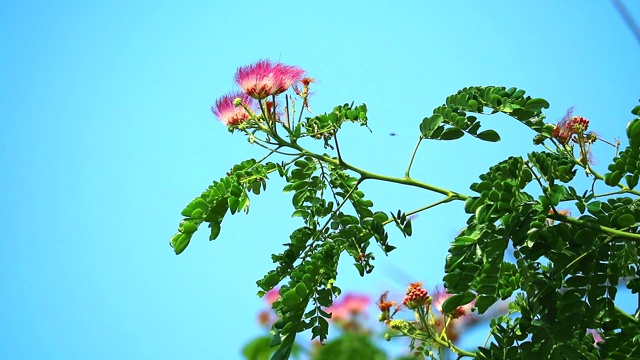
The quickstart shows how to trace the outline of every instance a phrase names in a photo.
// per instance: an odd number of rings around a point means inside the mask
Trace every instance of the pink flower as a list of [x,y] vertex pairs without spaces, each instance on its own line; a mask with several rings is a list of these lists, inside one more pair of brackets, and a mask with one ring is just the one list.
[[[551,135],[563,145],[568,144],[570,140],[572,140],[574,135],[580,137],[584,137],[589,125],[589,120],[580,116],[573,116],[573,106],[567,110],[565,116],[558,122]],[[589,135],[586,140],[590,142],[596,141],[593,135]],[[580,139],[573,139],[577,142],[580,142]]]
[[365,295],[351,294],[347,294],[339,301],[335,303],[330,307],[326,309],[326,311],[332,313],[332,320],[344,320],[348,318],[352,315],[363,313],[369,305],[370,301],[369,297]]
[[284,92],[293,84],[301,79],[305,72],[301,68],[285,65],[281,63],[272,63],[268,60],[261,60],[254,64],[239,68],[235,75],[235,81],[246,94],[255,99],[263,99],[271,95],[277,95]]
[[[452,294],[448,294],[445,289],[436,288],[434,296],[433,304],[440,313],[444,314],[442,306],[446,299],[452,296]],[[468,304],[461,306],[454,310],[452,314],[446,314],[455,319],[471,313],[471,310],[475,303],[475,299]]]
[[279,288],[274,288],[270,290],[264,295],[264,299],[270,306],[274,302],[280,297],[279,292]]
[[234,101],[239,98],[245,106],[251,110],[256,109],[256,103],[254,99],[241,92],[228,94],[218,99],[215,105],[211,109],[215,116],[218,117],[221,122],[227,126],[234,126],[250,119],[251,115],[247,111],[242,105],[235,106]]
[[597,348],[599,342],[603,342],[604,340],[600,334],[594,329],[588,329],[587,332],[587,334],[592,334],[592,335],[594,339],[594,346],[596,346]]

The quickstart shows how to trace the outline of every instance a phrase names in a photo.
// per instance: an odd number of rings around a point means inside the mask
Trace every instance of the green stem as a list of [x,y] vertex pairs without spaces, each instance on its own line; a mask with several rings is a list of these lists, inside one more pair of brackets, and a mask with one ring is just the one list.
[[483,346],[485,349],[492,335],[492,333],[493,329],[491,330],[490,330],[484,342]]
[[440,338],[444,338],[447,339],[447,334],[446,332],[451,320],[451,317],[446,317],[446,319],[441,335],[440,333]]
[[339,163],[342,164],[344,163],[341,154],[337,137],[337,130],[334,130],[333,136],[335,145]]
[[[544,186],[539,177],[536,173],[533,168],[528,161],[524,163],[526,164],[525,165],[530,171],[538,183],[544,195],[548,198],[550,198],[550,197],[547,192],[546,189],[548,189],[548,185],[547,187]],[[554,213],[559,213],[558,212],[553,204],[551,204],[551,209],[552,209]]]
[[594,195],[594,198],[605,197],[615,195],[621,195],[625,193],[625,191],[621,190],[619,191],[617,191],[600,194]]
[[[635,195],[640,196],[640,191],[635,190],[631,189],[630,188],[619,183],[615,185],[620,188],[621,188],[624,193],[630,193]],[[596,172],[587,164],[587,165],[583,166],[586,170],[590,172],[596,179],[604,181],[604,177],[598,173]]]
[[[270,154],[274,152],[282,155],[291,156],[296,156],[301,157],[300,154],[286,153],[281,151],[277,151],[283,146],[276,144],[278,143],[272,143],[264,139],[260,139],[249,133],[245,131],[253,140],[252,144],[255,144],[265,149],[270,151]],[[273,149],[264,144],[275,145],[277,146],[275,147],[277,148]],[[267,155],[268,156],[271,154]]]
[[425,307],[421,306],[420,306],[414,311],[416,312],[418,316],[417,317],[422,328],[425,332],[429,333],[430,336],[434,336],[431,334],[430,329],[428,323],[427,314],[425,311]]
[[[346,204],[353,193],[361,183],[363,180],[361,177],[354,185],[350,190],[336,209],[332,212],[334,215],[337,214],[340,209]],[[314,237],[311,242],[301,259],[304,261],[312,250],[313,250],[313,246],[318,237]],[[324,230],[328,227],[333,217],[334,216],[330,216],[326,221],[319,231],[315,232],[315,234],[324,234]]]
[[474,358],[476,357],[476,353],[466,351],[456,346],[450,341],[449,340],[445,341],[440,339],[435,338],[437,339],[434,339],[437,343],[450,349],[455,353],[459,355],[459,358],[463,356],[471,357]]
[[432,341],[436,343],[441,346],[448,348],[459,356],[458,358],[463,357],[470,357],[474,358],[477,356],[476,353],[470,352],[457,347],[452,342],[448,340],[446,341],[438,338],[438,337],[426,332],[419,331],[412,326],[413,331],[408,331],[402,328],[398,329],[402,333],[410,338],[419,340],[423,342],[427,342]]
[[[362,182],[364,180],[361,178],[362,179],[358,179],[354,185],[347,194],[344,199],[340,204],[332,213],[337,214],[339,210],[343,207],[344,204],[346,204],[353,193]],[[331,219],[329,219],[325,225],[325,227],[326,227]]]
[[[288,95],[285,95],[285,114],[286,118],[285,120],[285,124],[287,127],[292,128],[292,124],[293,125],[295,124],[290,123],[290,118],[289,103],[289,99]],[[293,139],[292,140],[293,142]]]
[[258,161],[257,162],[257,163],[261,163],[273,154],[273,153],[277,153],[280,148],[280,146],[278,146],[274,149],[270,149],[272,150],[265,156]]
[[637,319],[618,307],[615,307],[615,309],[618,313],[629,321],[633,322],[634,324],[638,324],[638,320]]
[[574,218],[565,216],[558,213],[549,214],[548,218],[575,225],[582,227],[589,228],[598,231],[602,232],[622,238],[635,241],[640,241],[640,234],[636,233],[631,233],[616,229],[604,226],[588,221],[581,220]]
[[304,104],[305,102],[305,98],[302,98],[303,103],[301,107],[299,115],[298,122],[299,123],[301,122],[304,110],[305,109]]
[[[410,216],[429,209],[444,203],[447,203],[457,199],[455,196],[447,196],[447,197],[425,206],[405,213],[406,216]],[[389,220],[383,222],[382,225],[386,225],[394,221],[393,219],[389,219]]]
[[276,145],[276,149],[282,147],[275,143],[272,143],[266,140],[258,138],[254,136],[252,140],[253,140],[252,143],[262,147],[267,150],[272,151],[273,149],[264,144],[272,145]]
[[410,170],[412,166],[414,159],[423,138],[424,137],[420,136],[411,156],[410,161],[408,165],[407,169],[405,173],[405,178],[410,178]]
[[311,152],[302,147],[298,144],[288,142],[276,134],[272,134],[273,138],[278,141],[279,145],[297,150],[299,152],[304,156],[309,156],[321,161],[356,172],[361,176],[362,180],[370,179],[411,186],[420,188],[444,195],[456,200],[467,200],[469,196],[442,188],[409,178],[400,178],[376,174],[359,168],[343,161],[342,162],[327,155],[322,155]]
[[[268,114],[265,110],[265,109],[263,105],[263,100],[258,100],[258,103],[262,114],[264,118],[266,123],[268,124],[269,122]],[[271,130],[270,127],[269,130]]]
[[276,120],[277,120],[276,115],[276,96],[274,95],[272,95],[272,104],[273,112],[272,116],[274,126],[274,130],[275,132]]

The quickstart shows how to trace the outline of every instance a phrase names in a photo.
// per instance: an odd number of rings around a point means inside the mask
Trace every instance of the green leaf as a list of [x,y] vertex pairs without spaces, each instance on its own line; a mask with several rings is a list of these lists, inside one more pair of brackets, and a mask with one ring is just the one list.
[[403,229],[403,231],[407,236],[411,236],[412,234],[412,229],[411,220],[409,220],[404,224]]
[[382,223],[388,220],[388,216],[383,212],[377,212],[373,214],[373,219],[381,223]]
[[[605,183],[610,186],[615,186],[619,183],[622,178],[624,174],[622,171],[621,171],[615,170],[617,171],[612,172],[608,178],[605,175]],[[610,174],[605,174],[608,175]]]
[[450,314],[454,312],[458,307],[468,304],[475,299],[476,295],[472,293],[468,291],[461,294],[457,294],[450,297],[446,299],[442,306],[442,309],[445,314]]
[[566,281],[567,286],[570,287],[584,287],[588,285],[590,281],[591,280],[587,277],[582,275],[576,275],[569,277]]
[[302,159],[298,159],[300,160],[296,160],[294,163],[295,166],[300,168],[303,169],[307,168],[309,165],[310,164],[306,161]]
[[539,113],[543,108],[545,109],[549,108],[549,103],[545,100],[541,98],[532,98],[525,103],[524,108],[535,113]]
[[500,136],[499,135],[496,131],[492,130],[486,130],[477,134],[477,137],[482,140],[492,142],[497,142],[501,140]]
[[492,305],[497,301],[497,298],[493,296],[481,295],[476,299],[475,306],[478,310],[479,313],[482,314]]
[[229,209],[233,215],[234,214],[238,211],[239,202],[239,200],[238,198],[233,196],[229,196],[228,201]]
[[304,283],[300,282],[295,286],[294,290],[298,296],[299,295],[302,299],[303,298],[307,296],[309,291]]
[[291,290],[287,292],[282,296],[282,305],[283,305],[290,308],[296,308],[300,306],[302,301],[302,298],[295,290]]
[[456,127],[452,127],[445,129],[443,133],[440,135],[440,139],[443,140],[454,140],[460,138],[464,136],[464,132],[460,129]]
[[179,231],[185,234],[190,235],[196,232],[200,223],[200,221],[191,219],[186,219],[182,221],[179,228]]
[[435,114],[430,117],[428,117],[424,118],[420,126],[420,129],[423,136],[429,138],[438,126],[439,126],[443,119],[442,115],[438,114]]
[[221,230],[221,226],[220,222],[216,221],[212,221],[214,222],[209,223],[209,225],[211,229],[209,239],[211,241],[216,239],[219,235]]
[[209,207],[208,203],[203,199],[200,197],[194,199],[191,203],[189,203],[181,213],[182,216],[187,217],[192,217],[194,211],[197,209],[201,210],[202,212],[203,213],[207,211]]
[[176,255],[178,255],[184,251],[184,250],[188,245],[190,241],[191,236],[180,233],[177,233],[171,238],[170,243],[173,248]]
[[291,186],[291,190],[296,191],[301,190],[307,187],[308,185],[308,181],[300,181],[293,183]]
[[268,359],[270,355],[274,352],[269,346],[272,336],[263,336],[254,339],[242,348],[242,353],[246,360],[259,360]]
[[301,217],[306,218],[310,215],[309,211],[305,210],[297,210],[293,212],[292,217]]
[[631,214],[623,214],[615,220],[615,224],[619,227],[622,228],[626,228],[632,225],[636,222],[635,217]]
[[589,213],[590,213],[595,216],[597,215],[595,214],[600,214],[602,211],[601,206],[602,208],[602,203],[599,201],[595,201],[588,203],[586,207]]
[[629,188],[632,189],[637,185],[640,179],[640,173],[636,172],[637,173],[627,175],[625,176],[625,180]]
[[583,228],[583,229],[578,230],[574,236],[573,240],[578,244],[583,245],[588,245],[592,243],[595,239],[595,235],[592,230],[591,230],[587,228]]
[[468,245],[473,244],[477,242],[477,239],[470,236],[459,236],[458,238],[457,236],[452,244],[452,245],[457,246],[463,245]]
[[307,195],[306,191],[298,191],[300,192],[296,192],[292,198],[292,203],[295,208],[299,208],[305,200],[306,195]]

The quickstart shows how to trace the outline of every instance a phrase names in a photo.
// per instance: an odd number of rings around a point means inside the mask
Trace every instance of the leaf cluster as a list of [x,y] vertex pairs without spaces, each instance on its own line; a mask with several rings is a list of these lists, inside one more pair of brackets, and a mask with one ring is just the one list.
[[[499,300],[510,300],[510,314],[493,319],[491,327],[492,342],[478,348],[475,357],[483,359],[592,359],[640,357],[638,315],[627,314],[616,306],[617,291],[624,285],[631,293],[640,293],[640,264],[638,251],[640,218],[640,192],[634,190],[640,176],[640,117],[631,121],[626,130],[630,145],[612,160],[605,175],[600,175],[585,161],[579,161],[572,153],[573,147],[559,146],[553,139],[558,125],[545,123],[543,109],[550,107],[546,100],[525,95],[525,90],[492,86],[476,86],[460,89],[420,122],[419,140],[404,177],[396,178],[371,173],[347,163],[340,153],[337,133],[346,122],[368,126],[367,105],[345,104],[334,108],[332,112],[302,119],[297,124],[276,122],[275,116],[259,116],[246,127],[233,129],[246,132],[250,140],[269,150],[267,157],[259,161],[252,159],[238,164],[185,207],[178,231],[169,241],[177,255],[183,252],[201,223],[208,223],[211,241],[218,237],[225,214],[249,210],[249,195],[264,192],[269,175],[275,173],[286,181],[283,191],[291,195],[292,217],[301,219],[301,225],[292,231],[281,252],[271,255],[275,267],[257,282],[260,296],[279,286],[280,298],[272,304],[280,318],[273,326],[270,344],[277,347],[272,359],[287,359],[295,349],[295,338],[298,333],[309,330],[314,338],[327,339],[331,314],[326,310],[342,291],[337,285],[338,264],[342,255],[348,254],[361,277],[374,271],[375,254],[370,245],[378,245],[385,256],[394,250],[385,226],[393,223],[405,237],[413,234],[411,215],[454,200],[462,200],[469,220],[450,245],[445,266],[444,284],[451,296],[442,306],[446,314],[473,301],[478,312],[484,313]],[[545,151],[530,152],[526,157],[512,156],[491,167],[470,186],[473,195],[468,196],[412,179],[409,174],[415,154],[422,140],[456,140],[467,134],[484,141],[495,142],[502,139],[496,130],[482,129],[477,115],[503,113],[535,132],[535,144],[545,146]],[[375,180],[416,187],[446,196],[443,200],[411,212],[374,210],[373,203],[359,187],[364,180]],[[312,152],[299,145],[297,140],[304,137],[319,139],[338,156]],[[571,185],[581,168],[592,181],[591,188],[580,192]],[[595,347],[587,329],[595,329],[604,336],[604,342]],[[264,162],[273,153],[288,158],[286,162]],[[279,126],[288,132],[289,142],[278,135]],[[575,208],[581,214],[573,218],[566,208]],[[612,190],[607,193],[595,192],[600,186]],[[638,116],[640,106],[631,111]],[[281,152],[286,148],[294,153]]]

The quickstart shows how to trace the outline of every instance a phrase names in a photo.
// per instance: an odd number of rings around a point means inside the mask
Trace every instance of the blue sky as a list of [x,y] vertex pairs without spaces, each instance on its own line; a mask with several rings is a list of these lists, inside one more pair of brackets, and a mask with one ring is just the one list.
[[[250,214],[226,218],[219,240],[210,244],[205,233],[198,234],[184,254],[175,257],[167,241],[175,233],[183,206],[238,161],[263,154],[238,135],[230,135],[209,111],[216,98],[234,89],[233,75],[237,67],[265,58],[303,67],[316,80],[311,107],[318,114],[344,102],[368,103],[371,133],[361,128],[347,129],[341,139],[343,155],[353,164],[389,175],[401,175],[418,135],[418,123],[450,94],[467,85],[517,86],[552,103],[547,116],[553,122],[571,106],[591,121],[591,129],[608,139],[624,136],[624,127],[640,95],[640,47],[609,1],[491,1],[379,1],[322,2],[106,1],[7,1],[0,2],[0,202],[2,208],[3,250],[0,254],[0,352],[10,359],[237,359],[242,343],[261,333],[254,318],[264,302],[256,296],[255,281],[271,268],[270,252],[278,251],[298,222],[290,218],[290,195],[281,193],[282,182],[273,179],[266,194],[253,198]],[[461,204],[450,204],[417,218],[412,238],[405,240],[396,232],[391,241],[400,248],[388,258],[379,255],[376,272],[362,279],[347,261],[340,269],[339,284],[346,290],[366,292],[374,296],[387,289],[398,292],[408,281],[421,280],[434,287],[442,277],[447,243],[465,223]],[[506,117],[484,118],[484,124],[501,132],[503,142],[483,145],[472,139],[449,143],[430,143],[421,150],[412,175],[421,180],[465,192],[478,174],[505,157],[529,152],[531,133]],[[436,197],[385,184],[365,183],[363,188],[381,211],[409,210],[431,202]],[[595,146],[595,156],[605,164],[614,153],[606,146]],[[630,12],[640,20],[640,3],[626,0]]]

